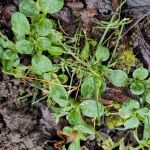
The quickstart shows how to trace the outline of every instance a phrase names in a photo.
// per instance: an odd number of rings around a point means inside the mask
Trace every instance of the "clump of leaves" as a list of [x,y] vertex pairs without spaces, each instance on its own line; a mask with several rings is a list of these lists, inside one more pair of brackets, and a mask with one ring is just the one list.
[[134,70],[133,74],[133,78],[129,78],[127,74],[125,74],[127,73],[121,70],[111,70],[108,75],[108,77],[112,84],[118,87],[125,87],[130,86],[130,88],[131,92],[135,95],[143,95],[141,94],[145,93],[145,97],[147,92],[146,92],[149,88],[149,80],[145,79],[148,77],[148,70],[142,67],[140,68],[136,68],[138,69]]
[[[146,139],[150,138],[150,134],[146,132],[149,128],[149,111],[148,107],[150,103],[150,79],[148,79],[148,70],[144,68],[137,68],[133,73],[133,78],[129,78],[126,72],[122,70],[113,70],[103,63],[107,64],[110,56],[109,49],[100,42],[97,47],[93,44],[95,49],[91,51],[92,44],[87,39],[81,51],[78,51],[78,49],[63,43],[63,35],[55,29],[56,24],[55,24],[54,20],[48,19],[47,14],[50,13],[57,13],[62,7],[65,1],[61,0],[37,0],[36,2],[32,0],[22,0],[19,6],[19,12],[14,13],[12,17],[12,30],[15,36],[13,42],[9,40],[6,36],[0,34],[0,57],[3,67],[3,71],[14,75],[17,77],[24,77],[30,72],[33,78],[34,76],[43,81],[42,88],[46,89],[48,98],[52,101],[48,102],[57,120],[62,116],[65,116],[70,126],[65,126],[63,130],[66,135],[76,132],[76,139],[69,145],[69,150],[75,149],[76,150],[80,150],[80,140],[86,140],[86,137],[90,135],[90,139],[94,139],[96,136],[95,125],[101,125],[101,116],[105,115],[109,116],[109,112],[106,112],[101,102],[102,101],[101,96],[106,88],[106,80],[109,80],[114,86],[121,87],[129,87],[132,93],[141,97],[141,101],[131,100],[124,102],[118,113],[120,117],[120,122],[116,123],[117,126],[124,125],[125,129],[136,128],[140,125],[141,121],[145,125],[144,134],[144,138]],[[75,73],[81,84],[74,88],[78,94],[73,100],[70,96],[73,77],[69,73]],[[32,62],[28,66],[24,66],[21,63],[21,58],[25,55],[30,56]],[[125,53],[123,59],[127,59],[132,64],[134,60],[133,56]],[[69,74],[71,80],[69,86],[62,85],[68,81],[68,75]],[[113,128],[115,123],[109,126]],[[67,59],[67,56],[72,57],[71,59]],[[68,60],[72,60],[68,64]],[[117,118],[112,116],[109,118]],[[90,123],[86,120],[90,119]],[[68,74],[64,73],[67,71]]]
[[[146,139],[150,138],[150,134],[149,136],[148,131],[149,110],[149,99],[150,101],[149,92],[149,79],[147,79],[148,75],[148,70],[142,67],[141,68],[137,68],[137,69],[133,71],[133,78],[129,78],[126,73],[120,70],[113,70],[108,74],[108,78],[109,78],[113,85],[120,87],[125,87],[129,86],[131,91],[134,95],[140,95],[141,97],[141,99],[140,104],[138,101],[134,100],[129,100],[124,102],[121,109],[119,109],[119,115],[125,120],[124,124],[126,130],[127,129],[137,128],[140,124],[141,121],[144,125],[144,133],[143,138]],[[142,106],[144,105],[145,107]]]
[[137,128],[141,123],[145,125],[144,126],[143,139],[148,139],[150,138],[149,129],[149,125],[150,111],[148,106],[150,105],[145,105],[145,107],[141,106],[143,105],[138,102],[139,101],[134,100],[130,99],[132,100],[129,100],[123,103],[122,107],[119,111],[119,115],[122,116],[120,117],[125,119],[124,125],[126,130],[127,129],[130,129]]
[[[58,11],[63,7],[64,1],[62,0],[51,1],[43,0],[37,0],[39,1],[35,2],[32,0],[22,0],[19,6],[19,8],[20,12],[17,12],[12,15],[12,20],[11,18],[12,25],[12,29],[15,36],[15,42],[10,42],[7,38],[2,35],[1,36],[1,43],[0,41],[1,48],[2,58],[1,56],[4,71],[13,73],[17,71],[18,71],[19,68],[22,68],[22,65],[20,63],[20,59],[19,55],[28,55],[32,56],[31,65],[26,68],[27,70],[27,68],[38,75],[43,75],[44,73],[53,72],[54,69],[52,61],[49,57],[55,57],[61,55],[64,51],[64,49],[60,46],[60,42],[61,42],[63,37],[62,37],[61,33],[54,29],[55,27],[53,20],[48,19],[47,17],[47,13],[54,13]],[[27,18],[27,17],[30,18],[30,23]]]

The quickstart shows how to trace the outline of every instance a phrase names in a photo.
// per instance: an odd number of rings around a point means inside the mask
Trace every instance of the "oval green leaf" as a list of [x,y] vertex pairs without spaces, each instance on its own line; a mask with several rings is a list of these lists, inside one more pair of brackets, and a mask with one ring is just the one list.
[[110,55],[109,49],[106,47],[101,45],[97,45],[99,46],[97,47],[95,55],[96,55],[96,59],[100,61],[104,61],[108,60],[108,59]]
[[36,26],[36,30],[39,36],[46,36],[50,33],[53,26],[51,20],[47,19],[48,18],[43,18]]
[[17,39],[24,39],[26,34],[29,34],[30,32],[30,26],[28,21],[24,14],[20,13],[21,12],[17,12],[13,14],[12,17],[11,24],[12,22],[12,29]]
[[145,89],[143,84],[141,83],[135,82],[130,85],[130,90],[133,94],[138,95],[142,95],[140,94],[144,93],[144,91]]
[[51,32],[51,34],[47,35],[50,37],[48,38],[52,40],[52,44],[56,45],[60,45],[61,42],[63,38],[63,35],[58,31],[54,29],[52,29]]
[[81,95],[85,98],[90,98],[94,96],[95,92],[94,84],[94,80],[93,77],[89,76],[90,77],[87,77],[84,81],[81,86]]
[[136,118],[131,118],[127,120],[124,124],[125,128],[128,129],[132,129],[138,127],[140,123],[138,119]]
[[80,140],[81,139],[77,138],[69,145],[68,150],[81,150],[80,145]]
[[93,127],[89,125],[85,124],[78,124],[80,125],[75,125],[74,130],[81,131],[82,133],[89,134],[95,134],[95,131]]
[[68,114],[67,119],[69,122],[69,123],[74,125],[79,124],[83,122],[80,111],[77,107],[76,109],[74,109]]
[[51,73],[44,73],[43,75],[43,79],[48,81],[49,80],[50,82],[51,78]]
[[83,60],[89,59],[88,58],[90,54],[90,46],[88,40],[87,42],[86,40],[83,48],[80,54],[80,55]]
[[40,51],[46,50],[49,49],[50,45],[51,47],[51,42],[48,38],[44,37],[39,37],[36,41],[36,43]]
[[89,117],[100,117],[104,114],[104,110],[102,105],[101,104],[96,102],[97,101],[91,100],[86,100],[84,101],[80,104],[82,113],[86,116]]
[[68,103],[67,99],[68,95],[66,89],[64,87],[60,86],[61,84],[61,83],[58,79],[55,81],[53,81],[57,84],[52,84],[50,87],[50,96],[53,100],[54,101],[60,105],[61,107],[65,107]]
[[130,99],[126,101],[123,103],[123,104],[121,109],[119,109],[119,113],[122,118],[128,118],[133,114],[135,110],[139,109],[140,105],[138,101]]
[[20,12],[24,14],[25,16],[30,17],[37,15],[38,15],[39,11],[36,4],[33,0],[22,0],[19,6],[19,8]]
[[143,80],[148,77],[148,70],[144,68],[140,68],[136,69],[133,73],[133,77],[140,80]]
[[40,7],[42,12],[47,13],[48,13],[52,14],[57,12],[62,8],[64,4],[64,0],[38,0],[38,3]]
[[145,90],[144,95],[143,93],[142,97],[144,100],[145,101],[150,104],[150,89],[146,89],[148,90]]
[[125,72],[121,70],[114,70],[110,71],[110,73],[108,75],[108,77],[110,81],[114,86],[121,87],[126,86],[128,80],[128,76],[127,76],[126,72]]
[[62,48],[60,47],[51,46],[48,50],[49,54],[53,56],[58,56],[62,54],[64,52]]
[[21,40],[16,43],[16,48],[18,52],[18,53],[25,54],[32,54],[34,47],[34,45],[29,41],[25,40]]
[[31,61],[32,65],[32,68],[35,73],[39,75],[43,75],[42,74],[51,70],[52,64],[49,58],[44,55],[34,55],[32,58],[32,63]]

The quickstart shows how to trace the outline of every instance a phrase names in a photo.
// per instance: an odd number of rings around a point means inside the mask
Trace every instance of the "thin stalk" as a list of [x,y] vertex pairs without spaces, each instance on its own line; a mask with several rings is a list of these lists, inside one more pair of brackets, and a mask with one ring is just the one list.
[[97,116],[98,124],[100,124],[100,115],[98,106],[99,100],[99,95],[101,95],[100,92],[99,88],[97,88],[97,85],[95,77],[93,80],[94,80],[94,85],[96,93],[95,91],[96,102],[97,112],[98,118]]
[[[113,15],[111,19],[109,24],[107,26],[98,44],[99,45],[103,45],[103,42],[105,38],[107,33],[111,26],[111,24],[114,20],[116,16],[116,15],[117,14]],[[117,8],[117,13],[120,9],[121,10],[122,7],[126,1],[127,0],[123,0],[125,1],[121,2],[120,6]]]
[[67,101],[69,98],[69,96],[71,92],[71,86],[73,82],[74,73],[73,71],[71,78],[69,87]]
[[68,54],[72,55],[72,57],[73,57],[79,62],[83,65],[87,67],[88,68],[90,69],[87,69],[95,75],[95,76],[100,77],[100,75],[95,72],[95,71],[91,69],[91,65],[90,65],[87,63],[83,61],[79,58],[71,51],[62,43],[60,44],[67,50]]
[[[66,85],[59,84],[51,81],[41,79],[37,78],[24,76],[20,76],[19,78],[23,78],[21,79],[25,80],[23,79],[28,80],[33,80],[40,81],[40,82],[52,84],[60,86],[66,88],[70,88],[70,86]],[[3,71],[3,73],[14,76],[16,76],[16,74],[10,73]],[[77,86],[71,86],[72,89],[76,89],[79,87]]]
[[116,15],[113,15],[110,21],[110,24],[107,25],[107,27],[104,32],[98,44],[99,45],[103,45],[103,42],[105,38],[107,33],[111,26],[111,24],[114,20]]
[[122,32],[123,32],[124,24],[122,24],[121,27],[119,34],[119,36],[117,40],[115,48],[110,59],[108,63],[108,65],[111,64],[111,63],[116,52],[120,41]]

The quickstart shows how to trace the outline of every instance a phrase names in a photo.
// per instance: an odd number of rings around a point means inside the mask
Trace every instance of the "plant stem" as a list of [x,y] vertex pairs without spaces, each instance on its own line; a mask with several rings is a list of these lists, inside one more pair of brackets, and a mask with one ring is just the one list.
[[119,36],[117,40],[115,48],[110,59],[108,63],[108,65],[110,65],[117,50],[121,37],[122,31],[123,33],[124,24],[122,24],[121,27],[119,34]]

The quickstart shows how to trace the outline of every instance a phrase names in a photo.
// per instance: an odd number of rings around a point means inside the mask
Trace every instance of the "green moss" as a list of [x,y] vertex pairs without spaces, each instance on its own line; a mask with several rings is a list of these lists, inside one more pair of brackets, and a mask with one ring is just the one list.
[[119,50],[118,55],[117,53],[115,60],[116,58],[116,66],[114,66],[118,69],[121,69],[127,72],[128,73],[130,72],[131,68],[135,66],[137,61],[134,54],[133,55],[132,49],[128,48],[127,49],[125,45],[121,45],[119,48]]
[[110,116],[108,117],[107,118],[107,126],[111,129],[121,126],[124,124],[124,120],[120,117],[116,116]]

